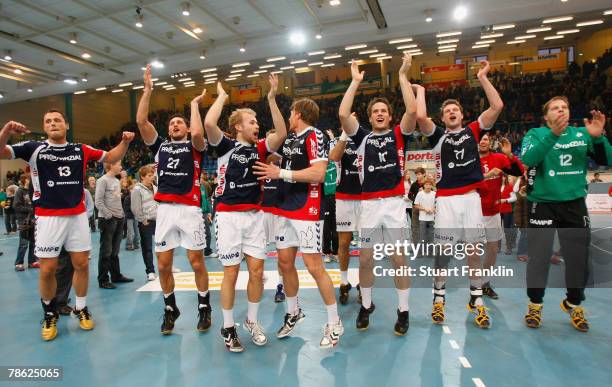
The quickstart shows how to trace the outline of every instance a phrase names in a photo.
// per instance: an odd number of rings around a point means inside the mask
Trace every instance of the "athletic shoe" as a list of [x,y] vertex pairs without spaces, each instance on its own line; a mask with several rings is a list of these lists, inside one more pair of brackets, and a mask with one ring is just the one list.
[[40,263],[37,261],[33,263],[28,265],[28,268],[32,268],[39,269],[40,267]]
[[278,284],[277,287],[276,293],[274,297],[274,302],[279,303],[285,301],[285,294],[283,290],[283,284]]
[[539,304],[529,303],[528,306],[528,311],[524,318],[525,324],[530,328],[539,328],[542,324],[542,311],[543,305]]
[[483,289],[483,295],[485,295],[492,299],[498,299],[499,297],[498,295],[491,286],[489,282],[483,284],[482,291]]
[[200,332],[206,332],[210,327],[212,322],[211,321],[211,309],[210,305],[205,304],[203,307],[198,308],[198,319],[197,330]]
[[405,311],[401,312],[398,308],[397,312],[397,316],[398,316],[396,323],[394,327],[394,331],[396,335],[401,336],[405,335],[407,333],[409,326],[409,311]]
[[320,342],[320,348],[331,348],[337,345],[339,341],[340,337],[344,332],[343,324],[339,319],[336,324],[330,325],[329,323],[324,326],[324,333],[322,338]]
[[323,263],[331,263],[331,260],[330,255],[325,254],[324,257],[323,261],[325,262]]
[[431,315],[432,321],[435,324],[443,324],[445,320],[445,316],[444,303],[434,303],[432,309]]
[[351,240],[350,245],[352,246],[356,246],[358,242],[355,240]]
[[162,316],[163,320],[161,327],[161,333],[165,335],[171,334],[173,330],[175,321],[177,320],[180,315],[180,311],[178,309],[176,310],[164,309],[164,315]]
[[205,255],[206,258],[217,258],[218,256],[218,254],[214,252],[210,252],[212,253]]
[[247,319],[244,323],[244,329],[249,332],[252,338],[253,343],[258,346],[264,346],[267,342],[267,338],[264,331],[262,326],[257,322],[251,322]]
[[181,271],[182,270],[174,266],[172,266],[172,273],[180,273]]
[[367,330],[369,326],[369,315],[373,313],[375,309],[375,306],[373,302],[370,307],[371,308],[366,309],[362,304],[356,320],[356,328],[359,330]]
[[46,313],[41,323],[42,327],[41,332],[41,336],[44,341],[50,341],[54,339],[57,335],[57,322],[59,318],[59,315],[55,313]]
[[562,310],[570,315],[571,321],[572,326],[576,329],[582,332],[586,332],[589,330],[589,326],[588,322],[584,316],[584,307],[578,306],[572,307],[568,305],[567,299],[565,299],[561,302],[560,306]]
[[522,262],[527,262],[528,260],[528,256],[526,255],[519,255],[518,254],[517,259]]
[[120,278],[114,279],[111,281],[114,283],[129,283],[134,281],[134,279],[133,278],[129,278],[122,275],[122,276],[118,277]]
[[72,314],[73,310],[74,309],[70,306],[68,305],[58,306],[58,312],[60,315],[69,316]]
[[340,303],[344,305],[348,303],[349,295],[350,290],[352,289],[352,285],[349,283],[345,284],[341,284],[339,290],[339,299]]
[[74,309],[73,314],[78,317],[79,321],[80,328],[84,330],[91,330],[94,328],[95,324],[93,319],[90,313],[89,312],[87,307],[82,308],[84,309],[78,310]]
[[360,287],[359,283],[358,285],[357,283],[356,288],[358,292],[357,302],[360,304],[362,303],[362,297]]
[[550,262],[553,264],[558,265],[564,262],[563,258],[560,255],[554,254],[551,257]]
[[487,311],[489,309],[484,306],[480,305],[482,306],[475,305],[468,303],[467,307],[469,311],[476,314],[474,321],[477,326],[481,328],[486,329],[490,328],[491,324],[490,318]]
[[339,261],[338,257],[336,256],[338,255],[331,255],[330,257],[332,261],[333,262],[334,262],[338,263]]
[[298,323],[303,320],[305,316],[301,309],[298,309],[298,312],[295,314],[286,313],[285,315],[284,322],[283,326],[278,330],[277,334],[277,338],[281,339],[287,337],[292,332],[296,325]]
[[245,349],[240,342],[235,326],[228,328],[221,328],[221,335],[224,341],[226,347],[230,352],[234,352],[238,353],[243,351]]
[[24,271],[25,269],[23,264],[19,264],[15,265],[15,271]]
[[147,276],[147,281],[152,281],[156,280],[156,276],[155,273],[148,273]]

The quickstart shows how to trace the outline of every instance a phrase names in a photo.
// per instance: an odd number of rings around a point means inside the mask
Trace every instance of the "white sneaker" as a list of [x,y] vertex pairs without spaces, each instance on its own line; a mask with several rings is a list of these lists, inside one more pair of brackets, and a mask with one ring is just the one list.
[[340,336],[344,333],[344,329],[341,321],[339,320],[337,324],[332,325],[326,324],[324,327],[324,334],[321,340],[320,344],[320,348],[331,348],[335,346],[339,342]]
[[172,266],[172,273],[180,273],[181,271],[182,270],[174,266]]
[[147,278],[148,281],[153,281],[157,278],[156,277],[155,273],[148,273]]
[[323,259],[324,263],[330,263],[331,261],[331,259],[329,255],[324,255],[324,258]]
[[251,322],[247,319],[244,323],[244,329],[251,334],[252,340],[253,343],[258,346],[264,346],[267,342],[267,338],[263,329],[259,322]]
[[206,256],[206,258],[218,258],[218,254],[213,252],[214,253],[210,253],[212,254]]

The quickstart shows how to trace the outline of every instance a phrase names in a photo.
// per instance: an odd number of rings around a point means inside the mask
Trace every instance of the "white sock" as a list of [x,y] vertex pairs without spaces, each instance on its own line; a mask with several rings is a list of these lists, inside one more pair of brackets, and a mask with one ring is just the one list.
[[398,296],[398,308],[400,312],[408,311],[409,309],[409,295],[410,289],[396,289]]
[[163,294],[164,298],[168,298],[169,297],[174,293],[172,292],[167,294],[165,293]]
[[372,300],[372,288],[370,288],[360,287],[361,294],[362,298],[362,306],[367,309],[371,308]]
[[230,328],[234,326],[235,324],[233,316],[233,309],[225,310],[227,309],[222,309],[224,323],[223,327],[226,328]]
[[86,305],[86,297],[80,297],[76,296],[75,309],[78,310],[82,310]]
[[341,277],[341,284],[348,284],[348,271],[340,271]]
[[486,284],[488,284],[490,281],[490,277],[488,276],[483,276],[481,279],[483,285]]
[[206,297],[206,295],[210,292],[207,290],[205,291],[198,291],[199,295],[202,297]]
[[287,311],[288,313],[293,315],[296,313],[297,313],[298,308],[297,304],[298,306],[297,296],[291,297],[287,296],[286,299],[287,307]]
[[250,322],[257,322],[258,315],[258,311],[260,303],[258,302],[256,303],[248,302],[247,319]]
[[42,300],[42,302],[46,305],[50,305],[51,301],[52,300]]
[[283,276],[279,274],[278,280],[278,284],[283,285]]
[[328,325],[336,325],[339,321],[339,317],[336,303],[330,305],[326,305],[327,314],[328,318]]

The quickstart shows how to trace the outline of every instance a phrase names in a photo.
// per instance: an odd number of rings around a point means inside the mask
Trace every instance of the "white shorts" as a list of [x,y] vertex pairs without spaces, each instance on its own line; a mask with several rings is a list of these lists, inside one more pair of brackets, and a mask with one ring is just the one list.
[[266,244],[270,244],[275,242],[276,228],[276,220],[278,216],[272,213],[267,212],[263,212],[263,219],[265,235]]
[[389,198],[371,199],[361,201],[359,218],[360,236],[362,243],[362,247],[371,247],[369,243],[393,243],[407,241],[411,240],[406,214],[406,203],[402,197],[387,197]]
[[496,242],[501,240],[503,236],[503,231],[501,223],[501,217],[499,213],[492,216],[483,216],[485,230],[486,240],[488,242]]
[[348,200],[336,199],[336,226],[337,232],[352,232],[360,230],[358,224],[359,218],[361,200]]
[[434,238],[437,243],[455,243],[459,241],[472,243],[485,242],[486,240],[481,204],[481,199],[478,193],[474,191],[463,195],[445,196],[436,197],[436,208],[434,230]]
[[244,255],[248,255],[254,258],[261,259],[265,259],[266,238],[262,213],[261,211],[246,211],[244,212],[217,212],[215,216],[215,225],[216,239],[219,259],[224,266],[233,266],[241,263]]
[[322,237],[323,221],[311,221],[291,219],[281,216],[277,216],[276,221],[276,232],[275,239],[277,249],[283,249],[297,246],[302,253],[311,254],[322,252]]
[[200,207],[193,206],[175,203],[160,203],[158,207],[157,214],[155,234],[155,252],[163,252],[171,250],[181,246],[188,250],[203,250],[206,246],[206,236],[201,209]]
[[54,258],[59,256],[63,246],[69,252],[82,252],[91,250],[91,236],[88,218],[86,213],[81,214],[70,216],[37,216],[35,228],[35,249],[34,254],[39,258]]

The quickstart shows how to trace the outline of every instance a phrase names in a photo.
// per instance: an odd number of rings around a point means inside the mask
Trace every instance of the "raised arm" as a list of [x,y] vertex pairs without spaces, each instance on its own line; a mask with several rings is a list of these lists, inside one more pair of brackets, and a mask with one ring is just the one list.
[[268,145],[271,151],[276,151],[284,142],[287,135],[287,130],[285,121],[275,99],[278,88],[278,79],[276,74],[269,74],[270,90],[267,96],[273,121],[274,124],[275,132],[269,135],[267,139]]
[[191,102],[190,106],[191,110],[190,121],[190,129],[192,145],[197,150],[202,152],[205,148],[205,142],[202,124],[201,116],[199,111],[199,107],[202,100],[206,93],[206,89],[203,89],[202,93],[194,98]]
[[416,113],[417,115],[416,99],[411,85],[408,78],[408,74],[410,70],[412,62],[411,54],[407,53],[403,57],[402,65],[399,71],[399,81],[405,107],[406,111],[403,115],[400,123],[400,127],[403,134],[410,134],[414,131],[416,124]]
[[334,147],[330,150],[328,159],[335,162],[339,162],[342,158],[343,155],[346,148],[347,143],[348,139],[343,136],[340,136]]
[[217,92],[218,96],[214,103],[209,109],[205,117],[204,123],[204,127],[208,138],[209,144],[216,145],[220,143],[224,134],[218,126],[218,121],[222,113],[224,103],[228,96],[222,86],[221,82],[217,82]]
[[428,117],[425,96],[425,88],[420,85],[412,85],[413,90],[417,89],[416,90],[416,117],[419,127],[421,131],[424,135],[428,136],[432,134],[435,127],[435,125],[432,120]]
[[490,65],[488,61],[482,61],[481,63],[483,67],[477,72],[477,77],[487,97],[490,107],[481,114],[479,120],[485,129],[491,128],[495,123],[499,115],[503,109],[503,102],[499,94],[489,80],[487,76],[490,69]]
[[105,159],[108,163],[113,163],[120,160],[124,157],[127,152],[129,145],[134,138],[136,133],[130,132],[122,132],[122,139],[120,143],[109,151],[107,153]]
[[30,132],[24,125],[18,122],[12,121],[8,121],[4,126],[0,132],[0,159],[12,159],[12,154],[8,147],[6,146],[10,138],[14,134],[18,134],[22,135]]
[[140,100],[136,117],[138,127],[142,138],[145,144],[152,144],[155,140],[157,136],[157,132],[154,126],[148,119],[150,101],[153,85],[151,78],[151,65],[148,64],[144,73],[144,85],[143,94]]
[[353,60],[351,66],[352,81],[345,93],[339,108],[339,118],[343,129],[348,135],[352,135],[357,131],[359,124],[356,118],[351,113],[351,111],[355,95],[360,83],[364,77],[364,71],[360,72],[357,64],[355,60]]

